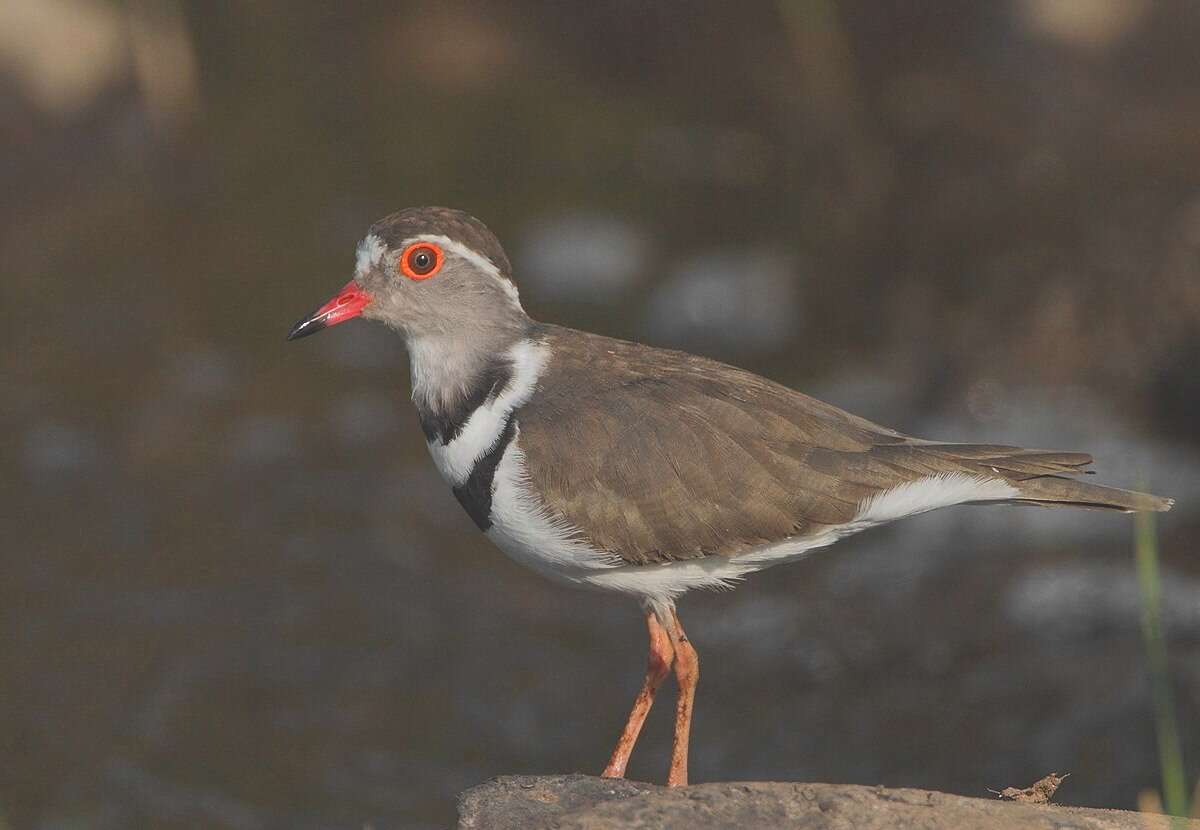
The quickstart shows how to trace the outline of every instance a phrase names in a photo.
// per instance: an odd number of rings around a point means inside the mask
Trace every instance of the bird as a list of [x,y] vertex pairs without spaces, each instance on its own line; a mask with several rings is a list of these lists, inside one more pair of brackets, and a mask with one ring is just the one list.
[[667,785],[687,785],[690,730],[700,661],[676,611],[676,600],[689,590],[733,587],[750,573],[792,561],[862,530],[942,507],[964,504],[1019,504],[1124,512],[1168,510],[1173,499],[1081,481],[1093,458],[1086,453],[924,440],[871,422],[748,371],[685,352],[657,348],[534,320],[524,311],[509,259],[497,238],[481,221],[458,209],[420,207],[401,210],[375,223],[357,246],[354,277],[328,302],[297,322],[286,337],[295,340],[358,317],[384,323],[404,339],[410,361],[411,395],[433,463],[475,525],[510,558],[562,584],[613,592],[638,601],[648,634],[647,671],[602,776],[622,778],[659,687],[673,671],[678,692]]

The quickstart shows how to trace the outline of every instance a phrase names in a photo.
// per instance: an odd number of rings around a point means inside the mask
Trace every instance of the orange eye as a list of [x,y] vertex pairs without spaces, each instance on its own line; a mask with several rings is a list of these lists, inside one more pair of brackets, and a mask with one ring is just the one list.
[[407,247],[401,255],[399,263],[402,273],[411,280],[424,280],[433,276],[441,269],[444,259],[443,250],[435,244],[427,242],[418,242]]

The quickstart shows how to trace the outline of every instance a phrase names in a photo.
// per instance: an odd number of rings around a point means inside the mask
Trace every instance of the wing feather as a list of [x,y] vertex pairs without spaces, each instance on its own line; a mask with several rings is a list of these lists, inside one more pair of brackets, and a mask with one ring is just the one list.
[[529,476],[550,510],[581,531],[594,545],[633,564],[649,564],[736,553],[850,521],[869,498],[906,482],[946,473],[992,476],[1015,482],[1079,473],[1092,460],[1087,454],[1033,450],[997,445],[942,444],[905,436],[743,370],[684,353],[651,348],[544,325],[539,332],[552,352],[537,395],[516,414]]

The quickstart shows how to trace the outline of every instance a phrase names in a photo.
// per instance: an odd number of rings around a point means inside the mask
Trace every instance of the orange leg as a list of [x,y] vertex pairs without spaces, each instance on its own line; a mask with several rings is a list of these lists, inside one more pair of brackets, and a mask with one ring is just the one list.
[[697,653],[690,643],[677,615],[672,611],[672,623],[669,633],[675,655],[674,668],[678,687],[675,728],[670,770],[668,776],[668,786],[686,786],[688,782],[688,756],[690,732],[695,692],[699,677],[699,662]]
[[[631,754],[643,725],[652,705],[656,691],[670,671],[674,657],[672,639],[653,611],[648,610],[646,616],[649,638],[649,652],[646,676],[609,762],[602,774],[603,777],[616,778],[623,777]],[[686,746],[685,742],[685,762],[686,766]]]

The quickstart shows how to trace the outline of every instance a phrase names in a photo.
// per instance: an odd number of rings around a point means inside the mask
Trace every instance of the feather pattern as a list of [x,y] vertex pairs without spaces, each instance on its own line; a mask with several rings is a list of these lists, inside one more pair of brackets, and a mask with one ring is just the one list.
[[532,335],[545,344],[550,357],[538,381],[539,391],[518,412],[526,477],[549,513],[577,530],[592,547],[632,565],[651,565],[715,556],[732,557],[792,539],[823,537],[832,528],[852,528],[867,507],[890,492],[891,519],[911,514],[899,509],[904,486],[927,480],[993,482],[962,499],[945,499],[924,509],[965,501],[1000,501],[1078,505],[1116,510],[1167,509],[1169,500],[1073,480],[1092,459],[1085,453],[1034,450],[991,444],[946,444],[913,438],[883,427],[748,372],[686,353],[658,349],[538,323]]

